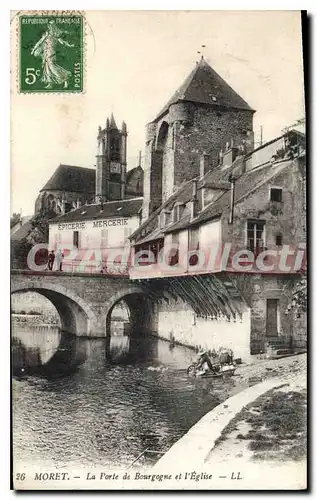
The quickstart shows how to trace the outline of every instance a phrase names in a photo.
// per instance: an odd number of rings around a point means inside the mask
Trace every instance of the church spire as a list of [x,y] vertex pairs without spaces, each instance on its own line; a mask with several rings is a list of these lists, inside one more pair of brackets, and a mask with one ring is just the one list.
[[110,122],[110,129],[118,129],[115,121],[113,113],[111,113]]

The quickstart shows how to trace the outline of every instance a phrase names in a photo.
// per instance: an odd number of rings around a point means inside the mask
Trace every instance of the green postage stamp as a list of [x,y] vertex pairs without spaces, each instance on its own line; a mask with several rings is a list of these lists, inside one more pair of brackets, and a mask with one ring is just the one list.
[[21,15],[19,21],[19,51],[20,55],[19,62],[19,90],[23,93],[40,93],[57,92],[78,93],[83,92],[84,52],[84,35],[83,16],[79,14],[46,15],[41,13],[32,15]]

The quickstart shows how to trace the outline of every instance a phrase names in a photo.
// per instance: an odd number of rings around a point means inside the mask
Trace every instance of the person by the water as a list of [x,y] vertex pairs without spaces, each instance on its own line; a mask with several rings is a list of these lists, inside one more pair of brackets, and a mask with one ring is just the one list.
[[202,350],[198,352],[197,369],[198,370],[206,370],[204,365],[206,364],[208,368],[212,373],[216,373],[216,371],[213,366],[209,356],[208,351],[204,350]]
[[52,271],[54,262],[55,260],[55,254],[53,249],[48,255],[48,270]]

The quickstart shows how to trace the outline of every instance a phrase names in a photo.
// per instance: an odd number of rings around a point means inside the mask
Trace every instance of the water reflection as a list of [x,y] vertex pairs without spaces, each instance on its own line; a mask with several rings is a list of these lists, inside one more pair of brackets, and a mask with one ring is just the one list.
[[116,468],[130,466],[143,451],[147,450],[134,466],[141,467],[157,460],[161,455],[152,452],[164,452],[207,412],[227,397],[229,392],[236,389],[233,382],[223,383],[186,377],[186,368],[192,361],[195,354],[192,350],[177,346],[171,350],[167,342],[151,338],[131,339],[125,336],[113,337],[108,345],[105,339],[94,339],[78,338],[63,334],[56,328],[39,329],[33,326],[29,329],[13,327],[13,371],[19,375],[13,386],[13,433],[14,455],[16,462],[72,467],[87,466]]

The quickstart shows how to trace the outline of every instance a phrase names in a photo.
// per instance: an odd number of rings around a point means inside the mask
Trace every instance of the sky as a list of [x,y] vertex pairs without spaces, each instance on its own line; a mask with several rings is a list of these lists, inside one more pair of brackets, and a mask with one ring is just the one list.
[[17,87],[17,55],[16,16],[12,21],[11,68],[11,213],[22,210],[23,216],[34,213],[34,202],[39,192],[60,163],[94,168],[95,162],[97,129],[104,126],[107,118],[113,111],[118,127],[125,120],[128,128],[128,169],[137,166],[139,150],[144,154],[145,124],[151,121],[191,71],[200,55],[196,52],[203,50],[204,58],[257,112],[254,117],[255,140],[259,140],[261,125],[262,129],[265,142],[280,134],[282,129],[304,116],[304,97],[300,13],[295,11],[87,11],[86,15],[86,56],[85,93],[81,95],[44,94],[28,95],[19,94]]

